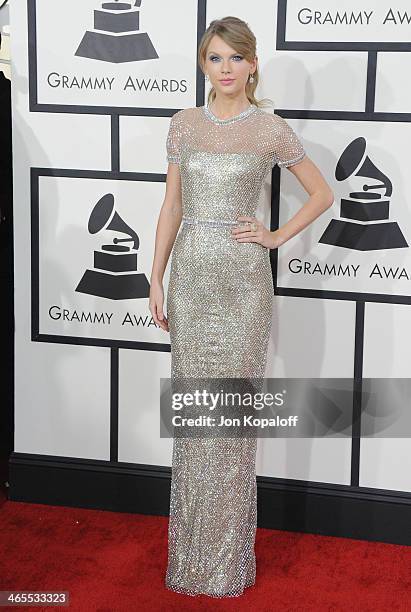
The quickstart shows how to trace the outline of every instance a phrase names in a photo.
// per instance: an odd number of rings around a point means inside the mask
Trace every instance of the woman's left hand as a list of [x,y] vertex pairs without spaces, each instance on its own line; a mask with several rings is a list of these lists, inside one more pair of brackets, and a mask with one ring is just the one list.
[[272,232],[265,227],[261,222],[254,217],[242,216],[237,218],[237,222],[242,225],[249,221],[250,224],[243,227],[234,226],[231,233],[234,238],[239,242],[256,242],[269,249],[277,248],[281,243],[278,234],[276,237],[276,232]]

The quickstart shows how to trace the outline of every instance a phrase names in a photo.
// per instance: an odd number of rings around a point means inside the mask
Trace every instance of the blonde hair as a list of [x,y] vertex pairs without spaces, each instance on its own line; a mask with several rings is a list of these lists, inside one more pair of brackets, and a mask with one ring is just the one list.
[[[251,62],[255,59],[256,53],[256,38],[246,22],[234,16],[226,16],[225,18],[212,20],[201,38],[198,50],[198,62],[204,72],[207,51],[210,41],[214,35],[218,35],[227,44],[243,56],[247,61]],[[273,104],[270,99],[257,100],[255,96],[255,91],[259,81],[259,70],[257,65],[253,76],[254,80],[253,83],[247,82],[245,88],[246,95],[250,103],[260,107],[266,106],[265,100],[271,105]],[[210,105],[217,95],[213,86],[211,88],[208,94],[208,104]]]

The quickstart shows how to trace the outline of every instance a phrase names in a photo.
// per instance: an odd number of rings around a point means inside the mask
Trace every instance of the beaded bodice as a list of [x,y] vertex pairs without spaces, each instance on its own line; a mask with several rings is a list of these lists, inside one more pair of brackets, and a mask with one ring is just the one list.
[[166,144],[168,162],[179,164],[181,177],[183,216],[193,219],[209,219],[234,220],[241,215],[254,216],[257,206],[260,192],[265,176],[276,163],[281,167],[288,167],[302,160],[306,153],[298,137],[287,121],[278,115],[269,113],[254,105],[250,106],[236,116],[226,119],[217,118],[208,106],[203,106],[184,109],[174,114],[171,120]]

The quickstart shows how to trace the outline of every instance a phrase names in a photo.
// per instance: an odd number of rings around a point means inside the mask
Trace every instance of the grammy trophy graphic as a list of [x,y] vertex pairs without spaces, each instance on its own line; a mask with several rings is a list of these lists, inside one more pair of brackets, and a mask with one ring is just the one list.
[[[95,205],[89,218],[88,227],[89,234],[95,234],[104,229],[115,231],[127,236],[126,238],[120,238],[114,237],[112,244],[103,244],[100,250],[94,250],[94,269],[87,269],[75,290],[87,294],[117,300],[126,299],[145,298],[149,296],[149,283],[144,273],[137,273],[137,252],[140,242],[137,234],[121,217],[114,209],[114,195],[108,192]],[[131,247],[123,243],[132,243]]]
[[140,31],[140,12],[141,0],[137,0],[133,3],[115,1],[103,2],[101,8],[94,10],[94,29],[86,31],[75,55],[86,58],[115,63],[120,63],[159,58],[147,32]]
[[[351,192],[348,198],[341,198],[340,214],[344,220],[332,219],[318,242],[322,243],[362,251],[369,251],[381,249],[391,249],[409,247],[397,222],[389,220],[390,198],[392,194],[392,184],[389,178],[379,170],[365,153],[366,147],[366,140],[362,137],[358,137],[347,146],[341,155],[336,167],[335,176],[336,180],[343,181],[353,175],[369,179],[363,185],[363,191]],[[383,194],[376,191],[383,189]]]

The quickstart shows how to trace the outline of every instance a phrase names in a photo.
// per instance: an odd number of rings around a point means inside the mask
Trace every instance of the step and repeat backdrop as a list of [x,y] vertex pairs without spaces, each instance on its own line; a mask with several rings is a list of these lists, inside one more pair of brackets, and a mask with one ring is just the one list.
[[[261,476],[361,490],[398,494],[411,499],[411,447],[406,426],[402,436],[384,436],[384,425],[391,425],[405,402],[394,381],[409,378],[411,358],[411,231],[409,149],[411,134],[411,83],[406,77],[411,67],[411,11],[408,2],[345,1],[343,7],[335,1],[260,0],[256,5],[242,0],[117,1],[83,0],[30,0],[10,3],[13,112],[16,331],[15,452],[72,459],[164,466],[171,465],[172,440],[159,436],[160,379],[170,377],[170,337],[155,325],[148,307],[149,285],[157,219],[164,197],[167,166],[165,142],[171,116],[179,109],[205,104],[208,90],[197,61],[197,43],[211,19],[233,14],[245,20],[256,34],[261,80],[256,96],[273,100],[273,110],[287,119],[335,192],[334,206],[273,254],[275,298],[267,377],[353,378],[349,436],[298,439],[280,438],[259,440],[257,473]],[[259,214],[272,229],[285,223],[304,203],[308,196],[291,172],[274,168],[263,189]],[[381,417],[377,436],[362,435],[361,418],[364,406],[360,391],[367,379],[367,409]],[[309,413],[315,410],[308,397],[300,397]]]
[[0,50],[0,70],[6,77],[6,78],[10,79],[10,45],[9,26],[8,24],[9,20],[9,16],[8,7],[0,8],[0,25],[1,41],[2,39]]

